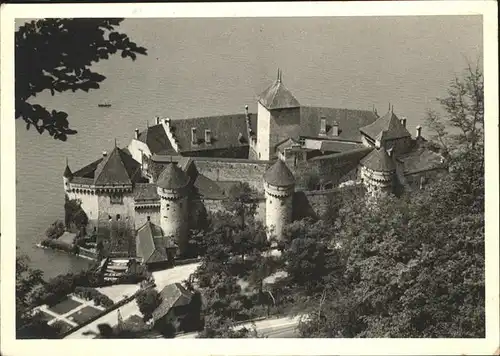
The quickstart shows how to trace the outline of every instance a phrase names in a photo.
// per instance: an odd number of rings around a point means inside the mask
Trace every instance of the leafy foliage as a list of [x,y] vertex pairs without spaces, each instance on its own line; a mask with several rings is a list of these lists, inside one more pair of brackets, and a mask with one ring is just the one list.
[[223,201],[223,206],[227,212],[233,214],[239,218],[241,227],[245,226],[246,219],[254,216],[257,208],[256,195],[255,191],[251,188],[249,184],[245,182],[241,182],[234,185],[229,190],[227,199]]
[[156,289],[152,288],[148,288],[141,291],[137,296],[136,301],[140,311],[143,314],[144,320],[148,320],[152,318],[152,314],[157,307],[162,303],[162,299],[160,293]]
[[[426,119],[426,124],[435,134],[435,138],[447,152],[456,145],[465,146],[469,149],[474,149],[476,145],[482,141],[482,136],[484,132],[484,78],[479,63],[474,66],[469,64],[462,78],[457,76],[452,81],[448,90],[448,96],[437,99],[446,113],[444,119],[434,111],[428,111]],[[458,131],[458,133],[449,133],[447,129],[451,127]]]
[[465,79],[455,79],[449,91],[449,97],[441,100],[452,124],[461,130],[460,134],[448,137],[443,125],[437,128],[441,130],[443,142],[453,142],[452,149],[448,151],[449,174],[430,184],[416,194],[409,192],[400,198],[386,197],[375,206],[360,204],[347,204],[339,210],[333,233],[343,245],[336,274],[329,272],[328,277],[339,276],[335,284],[325,280],[325,292],[312,294],[314,307],[309,314],[309,318],[300,324],[301,334],[308,337],[485,337],[484,245],[484,148],[482,133],[482,73],[469,67]]
[[61,220],[57,220],[49,226],[45,233],[48,238],[51,239],[56,239],[63,235],[63,234],[65,230],[64,224]]
[[76,199],[69,199],[67,195],[65,197],[64,212],[65,210],[65,224],[68,229],[73,226],[77,229],[81,231],[87,226],[89,221],[88,217],[85,212],[81,206],[81,201]]
[[61,92],[82,90],[87,92],[92,89],[98,89],[100,83],[107,79],[103,75],[91,70],[92,64],[108,59],[112,54],[120,53],[122,58],[136,59],[138,54],[147,55],[147,50],[131,41],[127,35],[116,30],[123,19],[90,18],[86,19],[59,18],[49,18],[31,21],[20,27],[15,34],[15,95],[16,119],[22,119],[26,124],[27,130],[32,126],[41,134],[46,131],[54,138],[65,141],[68,135],[74,135],[77,131],[69,127],[68,114],[64,112],[48,109],[38,104],[34,104],[29,101],[43,91],[48,90],[54,95]]

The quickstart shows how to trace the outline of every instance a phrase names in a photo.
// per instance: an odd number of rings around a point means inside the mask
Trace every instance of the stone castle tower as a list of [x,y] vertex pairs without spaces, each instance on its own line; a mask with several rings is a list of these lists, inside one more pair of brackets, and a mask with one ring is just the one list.
[[396,166],[392,156],[392,149],[390,155],[384,148],[379,146],[364,158],[361,161],[361,178],[369,194],[373,197],[375,197],[393,192],[395,182]]
[[175,238],[178,248],[178,253],[182,255],[186,250],[189,236],[188,201],[189,190],[188,192],[189,178],[175,163],[170,163],[159,176],[157,182],[157,192],[160,197],[160,223],[164,236]]
[[300,125],[300,104],[290,91],[284,85],[282,81],[282,74],[279,69],[276,81],[261,94],[258,99],[257,128],[257,136],[256,149],[257,159],[264,160],[272,160],[276,155],[274,149],[278,143],[290,137],[295,137],[299,136],[301,130]]
[[278,159],[266,172],[264,176],[264,185],[266,201],[266,226],[268,230],[268,237],[274,235],[279,239],[282,237],[283,231],[286,225],[292,222],[293,202],[293,198],[295,183],[293,174],[282,160]]

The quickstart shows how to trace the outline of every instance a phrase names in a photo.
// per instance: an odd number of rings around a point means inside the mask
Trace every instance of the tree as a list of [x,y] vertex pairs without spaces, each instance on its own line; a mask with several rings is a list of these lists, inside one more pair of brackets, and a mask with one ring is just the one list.
[[240,226],[243,227],[248,217],[252,217],[255,215],[257,208],[256,195],[254,191],[247,182],[241,182],[234,185],[229,190],[227,199],[223,201],[223,206],[226,211],[239,217],[240,221]]
[[46,131],[55,139],[65,141],[68,136],[78,132],[69,127],[68,114],[64,112],[55,110],[50,111],[45,107],[29,102],[38,94],[48,89],[53,96],[57,92],[82,90],[87,92],[92,89],[99,89],[99,84],[105,80],[105,76],[91,70],[92,64],[105,60],[115,53],[120,53],[121,57],[135,60],[138,54],[147,55],[147,50],[133,42],[126,34],[118,32],[117,28],[124,19],[91,18],[86,19],[56,18],[51,18],[31,21],[20,27],[15,34],[15,76],[16,80],[15,91],[15,97],[16,119],[22,119],[26,124],[27,130],[32,126],[41,134]]
[[338,233],[351,241],[346,245],[344,277],[336,283],[337,289],[329,287],[320,312],[315,309],[310,319],[301,325],[302,336],[312,337],[484,337],[485,328],[484,289],[484,175],[481,143],[477,142],[467,151],[453,152],[450,161],[450,174],[415,194],[409,194],[400,198],[386,197],[375,210],[363,205],[356,211],[350,210]]
[[162,299],[160,293],[156,289],[152,288],[147,288],[149,289],[142,290],[138,295],[136,299],[137,304],[140,310],[144,317],[144,320],[148,320],[152,318],[152,314],[157,307],[162,303]]
[[33,314],[32,310],[38,303],[45,291],[45,283],[43,279],[43,271],[31,268],[28,265],[29,259],[25,256],[16,256],[16,337],[21,339],[40,338],[48,338],[52,339],[57,338],[59,330],[54,327],[50,326],[41,318],[39,314]]
[[[484,80],[482,70],[479,65],[473,66],[469,63],[462,78],[457,76],[450,83],[447,97],[437,99],[443,108],[446,114],[445,119],[434,111],[428,111],[426,119],[427,126],[435,133],[435,137],[447,152],[449,149],[448,145],[459,146],[465,146],[469,149],[474,149],[478,143],[482,140],[484,129]],[[446,129],[450,126],[458,130],[458,133],[449,134]]]
[[65,228],[63,222],[59,220],[57,220],[49,226],[45,233],[48,238],[52,239],[56,239],[63,235],[65,230]]

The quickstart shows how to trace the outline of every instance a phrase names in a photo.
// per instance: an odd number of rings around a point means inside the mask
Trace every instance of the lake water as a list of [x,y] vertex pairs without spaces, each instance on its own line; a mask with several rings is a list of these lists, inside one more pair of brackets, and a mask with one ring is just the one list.
[[[21,121],[16,123],[17,225],[17,244],[20,253],[27,254],[35,266],[42,269],[47,277],[84,268],[88,265],[87,261],[61,253],[37,248],[35,244],[41,240],[48,225],[63,215],[64,194],[62,187],[62,176],[66,156],[73,171],[98,158],[103,150],[111,150],[116,137],[119,146],[127,146],[137,127],[141,129],[157,115],[174,118],[242,112],[247,104],[255,112],[257,95],[275,79],[278,66],[282,69],[284,82],[302,104],[361,109],[370,109],[375,105],[379,113],[384,113],[391,101],[396,114],[407,116],[409,129],[412,134],[418,124],[422,124],[426,108],[437,108],[434,98],[445,95],[449,81],[466,66],[466,58],[475,61],[482,52],[482,21],[480,17],[429,17],[344,18],[154,19],[125,20],[120,27],[135,41],[148,49],[148,56],[142,56],[134,62],[117,56],[94,66],[107,78],[100,89],[87,93],[65,93],[52,97],[47,93],[36,98],[38,103],[67,112],[71,124],[79,133],[64,143],[27,129]],[[97,108],[105,100],[113,105],[109,108]]]

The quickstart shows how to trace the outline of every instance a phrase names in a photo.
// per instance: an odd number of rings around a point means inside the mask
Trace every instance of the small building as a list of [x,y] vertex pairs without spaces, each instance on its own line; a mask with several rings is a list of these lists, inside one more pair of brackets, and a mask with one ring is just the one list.
[[153,321],[155,325],[161,327],[171,323],[178,331],[182,321],[191,311],[189,308],[193,296],[194,295],[179,283],[173,283],[175,284],[170,284],[164,287],[160,293],[162,301],[160,305],[156,308],[152,314]]
[[147,221],[143,226],[138,229],[136,239],[136,244],[137,257],[141,259],[143,264],[144,264],[151,268],[159,267],[168,264],[173,264],[177,251],[177,246],[172,236],[165,236],[160,226],[154,224],[149,221]]

